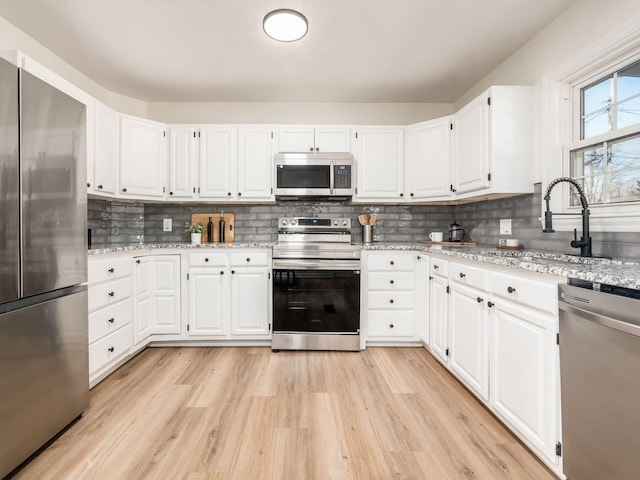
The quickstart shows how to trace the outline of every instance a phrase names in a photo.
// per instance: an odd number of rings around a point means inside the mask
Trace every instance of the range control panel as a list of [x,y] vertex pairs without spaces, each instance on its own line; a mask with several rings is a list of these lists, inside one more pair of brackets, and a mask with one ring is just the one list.
[[351,228],[351,219],[342,217],[340,218],[328,218],[306,217],[280,217],[278,223],[280,230],[301,230],[299,229],[309,230],[320,229],[325,230],[330,229],[343,230]]

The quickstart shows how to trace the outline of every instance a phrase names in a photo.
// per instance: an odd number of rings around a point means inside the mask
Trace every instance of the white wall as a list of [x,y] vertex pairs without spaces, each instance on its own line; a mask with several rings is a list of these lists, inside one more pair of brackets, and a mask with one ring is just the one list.
[[444,116],[453,112],[453,105],[449,103],[278,103],[274,102],[254,103],[160,102],[147,104],[148,118],[167,123],[253,123],[262,124],[266,123],[287,124],[344,124],[399,125],[406,125]]
[[6,20],[0,16],[0,50],[19,50],[89,94],[120,112],[140,116],[146,116],[146,106],[145,102],[111,92],[107,90],[78,70],[73,67],[60,57]]

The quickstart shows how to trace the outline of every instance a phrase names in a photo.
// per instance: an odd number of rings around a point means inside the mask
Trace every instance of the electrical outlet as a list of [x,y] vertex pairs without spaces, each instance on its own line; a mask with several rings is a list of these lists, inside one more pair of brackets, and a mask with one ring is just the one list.
[[503,235],[510,235],[512,234],[512,230],[511,219],[500,219],[500,234]]
[[172,230],[172,219],[170,218],[167,218],[163,219],[163,231],[166,232],[171,232]]

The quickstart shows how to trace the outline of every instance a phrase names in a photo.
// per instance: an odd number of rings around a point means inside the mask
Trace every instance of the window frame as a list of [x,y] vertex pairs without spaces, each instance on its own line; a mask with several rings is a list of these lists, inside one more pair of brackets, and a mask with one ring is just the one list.
[[[571,150],[596,144],[640,132],[640,124],[581,140],[581,106],[580,89],[594,83],[640,59],[640,19],[636,19],[592,45],[543,75],[541,90],[542,103],[541,110],[541,147],[539,151],[541,163],[542,197],[548,185],[555,178],[570,175],[570,154]],[[640,232],[640,201],[590,205],[590,223],[592,232]],[[580,229],[580,219],[581,205],[570,206],[571,186],[567,183],[560,183],[552,190],[550,204],[553,213],[573,214],[554,217],[554,228],[559,231],[571,231],[575,228]],[[540,220],[542,225],[545,203],[542,199]]]

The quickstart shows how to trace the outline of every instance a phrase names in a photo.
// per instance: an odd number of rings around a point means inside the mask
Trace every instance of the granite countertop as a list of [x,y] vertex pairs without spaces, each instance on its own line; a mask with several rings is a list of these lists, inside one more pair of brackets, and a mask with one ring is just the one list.
[[[417,242],[375,242],[362,245],[363,250],[413,250],[500,265],[542,273],[603,283],[640,290],[640,259],[620,259],[586,258],[567,254],[530,250],[521,250],[517,251],[499,250],[490,245],[473,247],[451,247],[425,244]],[[97,245],[88,251],[89,256],[113,253],[122,253],[140,250],[171,249],[197,249],[272,248],[275,242],[193,244],[186,242],[182,243],[148,243],[121,245]]]

